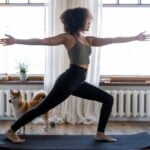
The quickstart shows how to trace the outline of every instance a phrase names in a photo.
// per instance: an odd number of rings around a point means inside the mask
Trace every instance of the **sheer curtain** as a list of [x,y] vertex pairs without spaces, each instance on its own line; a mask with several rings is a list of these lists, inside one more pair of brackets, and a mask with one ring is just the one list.
[[[49,0],[45,7],[46,17],[45,21],[46,25],[46,36],[51,36],[64,32],[63,30],[63,26],[59,18],[61,14],[65,9],[77,7],[85,7],[89,8],[92,13],[94,17],[93,23],[92,24],[91,29],[88,34],[90,35],[97,36],[101,33],[100,32],[101,26],[97,24],[101,18],[102,11],[101,10],[99,5],[98,4],[98,0]],[[99,116],[101,104],[97,102],[93,102],[88,100],[84,100],[80,98],[72,96],[71,96],[58,106],[51,110],[50,116],[50,120],[54,120],[59,123],[63,123],[66,122],[74,124],[77,123],[84,123],[86,124],[97,123]],[[54,83],[57,77],[69,66],[69,62],[68,58],[67,53],[63,46],[56,46],[54,47],[47,47],[46,54],[46,62],[44,86],[46,91],[49,92],[53,86]],[[98,86],[99,81],[100,69],[100,48],[92,48],[92,54],[90,60],[90,66],[88,72],[87,78],[86,80],[91,83]]]

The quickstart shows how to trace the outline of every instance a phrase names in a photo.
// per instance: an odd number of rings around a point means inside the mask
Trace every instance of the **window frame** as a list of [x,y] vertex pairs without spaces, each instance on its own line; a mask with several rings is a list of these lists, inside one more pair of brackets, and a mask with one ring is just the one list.
[[[148,7],[146,6],[150,7],[147,5],[150,5],[150,1],[149,3],[143,3],[143,0],[135,0],[137,1],[136,5],[135,3],[121,3],[120,0],[116,0],[116,3],[108,3],[102,2],[102,3],[104,7],[107,6],[111,6],[109,7],[115,6],[113,7],[119,6],[117,7],[124,6],[122,7],[126,6],[128,7],[132,6],[130,7],[136,6],[137,8],[137,4],[139,7],[144,7],[142,6],[146,7],[144,6]],[[103,1],[104,1],[105,0],[103,0]]]
[[[141,76],[142,75],[131,75],[133,76],[129,75],[101,75],[100,78],[99,85],[101,86],[105,85],[103,86],[119,86],[117,85],[126,86],[150,86],[150,74],[149,76],[145,75]],[[148,4],[144,4],[143,5],[142,0],[137,0],[137,4],[123,4],[119,2],[121,1],[117,0],[115,4],[107,3],[102,3],[103,7],[150,7],[150,3]]]
[[44,3],[33,3],[29,0],[26,1],[28,2],[24,3],[12,3],[8,1],[10,0],[5,0],[5,2],[1,3],[0,1],[0,8],[2,6],[6,6],[10,7],[11,6],[16,6],[14,7],[19,6],[43,6],[46,4]]
[[[0,76],[4,76],[0,78],[0,84],[20,84],[24,83],[29,84],[43,84],[44,80],[44,74],[32,74],[28,75],[27,81],[23,81],[23,82],[19,80],[18,74],[0,74]],[[30,0],[27,0],[27,3],[9,3],[9,0],[5,0],[5,3],[0,3],[0,7],[36,7],[43,6],[44,8],[45,4],[46,3],[31,3]]]
[[[127,86],[134,85],[150,85],[150,76],[126,76],[104,75],[100,77],[100,85],[123,85]],[[10,7],[17,6],[19,7],[24,6],[28,7],[33,6],[37,7],[38,6],[43,6],[46,4],[44,3],[30,3],[30,0],[26,3],[9,3],[9,0],[5,0],[6,3],[0,3],[0,7]],[[120,5],[119,0],[116,0],[116,4],[108,4],[103,3],[103,7],[150,7],[150,4],[142,4],[142,0],[136,0],[139,2],[136,4],[121,4]],[[14,84],[18,83],[19,79],[16,74],[11,75],[7,75],[6,73],[6,76],[0,80],[0,84],[3,83],[9,84],[10,83]],[[30,81],[34,81],[32,83],[35,81],[39,81],[43,82],[44,78],[44,75],[38,75],[34,74],[36,75],[31,75],[29,76],[27,81],[24,81],[30,83],[32,82]]]

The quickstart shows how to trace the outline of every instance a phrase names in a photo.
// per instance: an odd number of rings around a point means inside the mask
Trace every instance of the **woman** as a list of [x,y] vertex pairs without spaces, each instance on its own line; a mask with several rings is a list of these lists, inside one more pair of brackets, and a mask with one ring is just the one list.
[[89,64],[89,57],[91,53],[91,46],[103,46],[108,44],[117,43],[121,43],[133,41],[137,40],[140,41],[144,41],[149,39],[149,35],[144,34],[144,32],[136,36],[130,37],[105,38],[101,38],[92,36],[84,36],[84,32],[89,30],[91,21],[93,17],[88,9],[84,8],[76,8],[72,9],[68,9],[62,13],[61,18],[60,16],[62,22],[64,26],[65,33],[60,34],[55,36],[42,39],[17,39],[9,35],[5,35],[8,37],[0,40],[0,43],[6,45],[18,44],[35,45],[60,45],[60,44],[64,45],[67,50],[70,61],[70,67],[63,73],[59,76],[55,83],[53,88],[48,95],[43,101],[43,102],[36,107],[31,110],[27,112],[21,117],[6,131],[5,135],[10,141],[20,143],[26,141],[17,136],[15,132],[20,128],[32,120],[36,117],[45,113],[56,106],[63,102],[68,96],[72,95],[91,100],[97,101],[103,103],[100,115],[96,136],[96,140],[102,140],[110,142],[114,142],[118,140],[104,134],[105,130],[111,111],[113,104],[113,97],[99,88],[92,85],[86,82],[85,81],[88,68]]

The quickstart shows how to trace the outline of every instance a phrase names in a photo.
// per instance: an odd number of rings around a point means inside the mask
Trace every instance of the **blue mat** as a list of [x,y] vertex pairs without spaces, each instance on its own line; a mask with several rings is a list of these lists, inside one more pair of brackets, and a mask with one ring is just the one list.
[[120,141],[116,142],[100,142],[94,141],[94,135],[27,135],[25,136],[26,140],[26,142],[21,144],[16,144],[12,143],[5,138],[3,134],[0,134],[0,150],[4,150],[5,149],[10,150],[14,149],[15,150],[21,149],[22,150],[55,150],[62,149],[66,150],[70,149],[75,150],[75,149],[82,150],[93,150],[97,149],[102,150],[128,150],[128,149],[132,150],[142,149],[146,148],[150,150],[150,134],[143,132],[145,133],[141,133],[130,135],[112,135],[112,137],[116,138]]

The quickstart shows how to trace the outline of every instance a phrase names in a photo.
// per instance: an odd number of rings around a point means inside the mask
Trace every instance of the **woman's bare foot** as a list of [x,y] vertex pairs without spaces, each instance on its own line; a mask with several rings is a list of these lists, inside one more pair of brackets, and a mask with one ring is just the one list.
[[8,129],[5,133],[6,138],[10,140],[12,142],[17,143],[21,143],[25,142],[25,139],[22,139],[18,137],[12,129]]
[[97,132],[95,139],[96,141],[100,141],[111,142],[117,142],[118,140],[109,136],[106,135],[102,132]]

